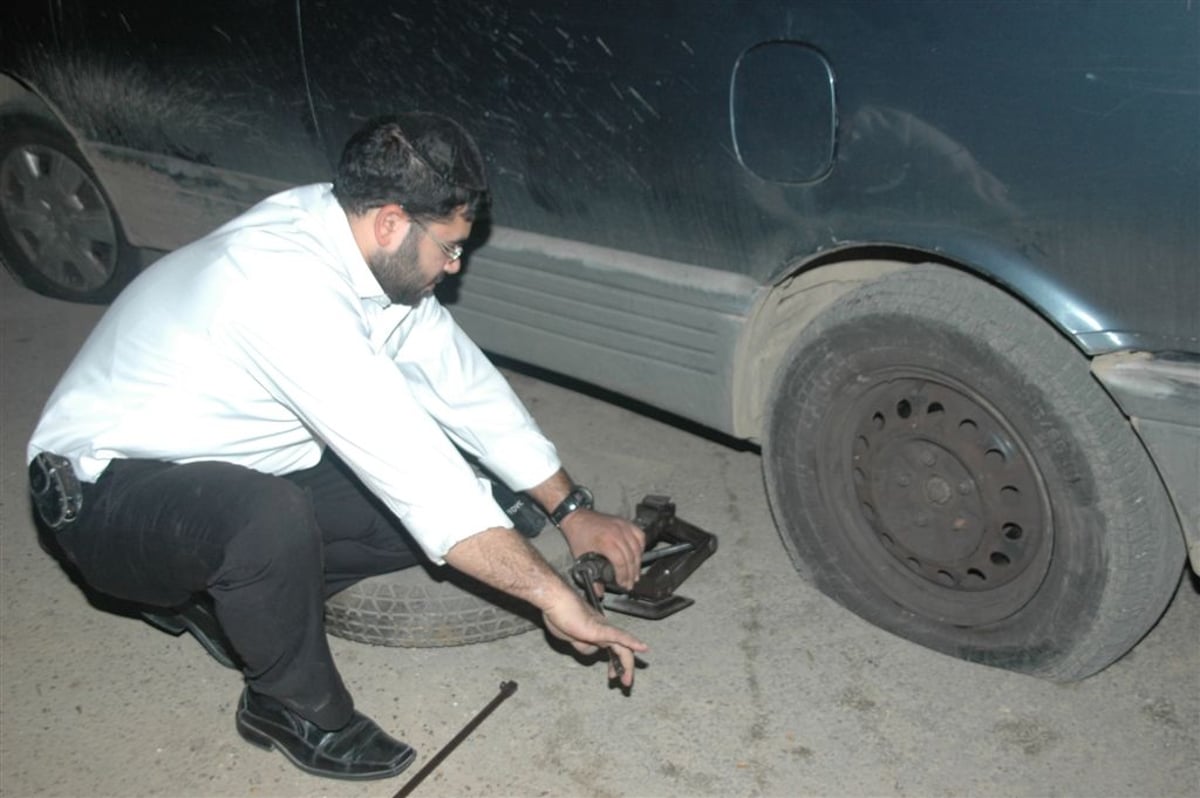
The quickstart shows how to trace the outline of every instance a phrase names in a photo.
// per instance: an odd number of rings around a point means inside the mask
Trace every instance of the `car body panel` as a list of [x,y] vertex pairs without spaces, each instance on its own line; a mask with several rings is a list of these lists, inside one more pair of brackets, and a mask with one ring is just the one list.
[[604,375],[602,386],[718,429],[730,429],[734,352],[746,317],[761,287],[749,277],[630,253],[617,253],[602,247],[498,228],[471,260],[463,286],[470,285],[451,305],[457,320],[489,350],[506,353],[568,375],[597,382],[597,375]]
[[[332,147],[345,138],[355,119],[342,111],[346,103],[361,117],[400,106],[432,108],[462,119],[477,136],[493,167],[497,223],[545,235],[747,275],[763,285],[773,284],[810,257],[852,244],[892,246],[941,256],[1006,284],[1094,353],[1137,343],[1154,348],[1200,348],[1200,324],[1189,303],[1200,294],[1200,190],[1199,11],[1181,3],[1153,3],[1135,12],[1120,4],[905,2],[901,3],[705,2],[701,14],[676,3],[646,5],[470,2],[462,4],[315,2],[304,3],[305,43],[318,118]],[[828,60],[836,83],[836,162],[822,179],[797,183],[764,180],[739,162],[732,137],[731,90],[737,65],[749,50],[781,41],[800,43]],[[807,85],[781,92],[780,101],[810,93],[822,99],[831,91],[828,78],[815,70]],[[385,35],[358,36],[360,18],[371,15],[397,20]],[[821,148],[822,126],[798,131],[797,149]],[[1151,286],[1142,277],[1144,263],[1163,264]],[[340,68],[348,49],[358,70]]]
[[[174,177],[187,201],[198,168],[230,202],[213,211],[189,208],[203,226],[280,185],[329,178],[331,160],[352,128],[369,115],[414,106],[462,118],[487,151],[496,195],[495,223],[556,238],[741,274],[769,286],[815,256],[856,244],[902,248],[942,257],[1004,283],[1094,354],[1134,346],[1196,350],[1200,344],[1194,301],[1200,294],[1200,185],[1200,100],[1200,11],[1181,2],[1149,3],[1135,13],[1116,3],[705,2],[702,14],[674,2],[642,7],[608,1],[568,8],[549,1],[514,4],[474,0],[454,7],[403,0],[299,3],[212,3],[183,11],[142,0],[93,5],[26,2],[1,32],[37,45],[10,53],[4,66],[49,99],[101,161],[125,164],[125,149],[160,157],[154,171]],[[818,55],[830,68],[779,94],[781,104],[836,93],[836,161],[819,179],[796,183],[763,179],[739,160],[732,94],[739,63],[766,44],[794,44]],[[824,151],[826,126],[802,130],[796,149]],[[164,248],[179,236],[161,238],[128,221],[134,241]],[[1151,285],[1142,278],[1140,264],[1163,264]],[[780,126],[796,118],[784,108]]]
[[1118,352],[1094,358],[1091,364],[1092,371],[1120,405],[1155,461],[1171,496],[1188,542],[1190,562],[1200,572],[1200,357],[1171,353],[1156,355],[1146,352]]

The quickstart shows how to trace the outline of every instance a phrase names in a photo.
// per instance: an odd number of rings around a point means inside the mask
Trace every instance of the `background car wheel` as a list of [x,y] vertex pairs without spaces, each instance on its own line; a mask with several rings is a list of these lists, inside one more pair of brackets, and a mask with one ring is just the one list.
[[107,302],[136,274],[136,253],[129,248],[108,197],[70,136],[39,121],[22,116],[0,120],[0,256],[18,279],[33,290],[52,297],[82,302]]
[[[331,597],[326,604],[326,628],[329,633],[351,640],[377,645],[404,647],[437,647],[485,642],[528,631],[540,623],[540,618],[531,607],[483,585],[448,567],[426,568],[418,566],[364,580]],[[557,529],[548,528],[530,541],[560,573],[566,573],[573,562],[566,541]]]
[[871,622],[906,638],[957,657],[1061,680],[1080,679],[1103,668],[1127,652],[1157,621],[1179,582],[1183,564],[1182,535],[1156,471],[1127,422],[1089,373],[1086,359],[1035,314],[993,286],[943,267],[926,265],[883,278],[842,297],[800,334],[775,385],[764,453],[768,491],[783,539],[797,566],[825,593]]

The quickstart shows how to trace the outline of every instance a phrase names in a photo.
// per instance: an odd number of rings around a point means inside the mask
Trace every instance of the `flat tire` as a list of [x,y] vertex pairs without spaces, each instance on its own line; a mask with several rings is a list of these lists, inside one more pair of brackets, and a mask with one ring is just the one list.
[[1185,558],[1182,534],[1161,480],[1126,418],[1091,375],[1086,358],[1033,311],[995,286],[945,266],[923,265],[867,283],[835,302],[800,332],[779,372],[772,396],[763,455],[768,494],[786,548],[798,569],[832,598],[871,622],[909,640],[956,657],[1062,681],[1079,680],[1112,664],[1140,640],[1161,616],[1180,580]]

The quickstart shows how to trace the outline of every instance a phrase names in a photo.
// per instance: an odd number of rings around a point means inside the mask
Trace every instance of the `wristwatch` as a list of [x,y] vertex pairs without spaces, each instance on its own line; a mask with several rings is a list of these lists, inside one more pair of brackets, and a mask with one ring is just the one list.
[[590,510],[594,508],[594,499],[590,490],[580,485],[574,485],[571,490],[558,506],[549,515],[551,522],[558,526],[572,513],[581,508],[585,508]]

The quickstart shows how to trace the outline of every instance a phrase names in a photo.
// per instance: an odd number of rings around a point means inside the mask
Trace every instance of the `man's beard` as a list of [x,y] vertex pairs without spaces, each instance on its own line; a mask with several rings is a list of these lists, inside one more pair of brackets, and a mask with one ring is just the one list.
[[387,296],[393,303],[415,306],[430,292],[431,285],[420,270],[418,245],[419,239],[419,231],[416,225],[412,225],[397,251],[392,254],[379,250],[372,254],[367,260],[368,265]]

